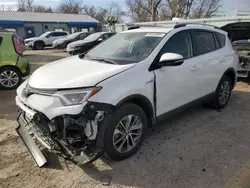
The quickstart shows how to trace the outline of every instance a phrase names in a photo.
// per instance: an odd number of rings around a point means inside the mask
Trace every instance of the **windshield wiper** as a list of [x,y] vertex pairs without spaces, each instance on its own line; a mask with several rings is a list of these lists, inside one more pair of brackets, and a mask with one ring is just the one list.
[[116,63],[107,59],[101,58],[92,58],[88,57],[92,60],[108,63],[106,64],[116,64]]

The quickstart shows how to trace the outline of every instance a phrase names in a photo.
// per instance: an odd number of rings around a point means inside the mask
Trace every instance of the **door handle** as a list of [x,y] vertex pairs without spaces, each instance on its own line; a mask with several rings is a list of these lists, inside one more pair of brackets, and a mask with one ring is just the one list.
[[220,63],[222,63],[226,61],[225,57],[221,57],[223,58],[220,58]]
[[200,66],[197,64],[193,66],[190,70],[193,71],[200,69]]

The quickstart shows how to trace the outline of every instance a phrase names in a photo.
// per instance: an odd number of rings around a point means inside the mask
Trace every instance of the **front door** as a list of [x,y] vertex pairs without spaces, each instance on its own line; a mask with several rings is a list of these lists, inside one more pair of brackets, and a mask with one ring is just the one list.
[[197,95],[197,91],[200,87],[197,85],[199,78],[199,65],[193,56],[193,51],[192,44],[191,35],[189,31],[182,31],[175,34],[168,40],[158,56],[159,57],[165,53],[176,53],[182,55],[184,58],[184,63],[178,66],[166,66],[159,69],[155,70],[156,81],[157,103],[157,110],[156,115],[158,116],[182,106],[194,100],[198,97]]
[[27,27],[23,28],[25,29],[25,36],[26,38],[30,38],[35,37],[35,31],[34,27]]

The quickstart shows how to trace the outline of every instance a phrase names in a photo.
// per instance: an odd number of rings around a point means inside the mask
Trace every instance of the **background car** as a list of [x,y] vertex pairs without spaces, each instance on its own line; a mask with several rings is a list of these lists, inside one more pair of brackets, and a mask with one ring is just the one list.
[[246,40],[248,39],[244,40],[241,40],[233,41],[232,44],[234,47],[238,46],[245,47],[243,46],[247,47],[250,47],[250,39]]
[[47,46],[52,46],[53,42],[54,41],[58,39],[66,37],[66,36],[70,34],[66,31],[51,31],[47,32],[38,37],[30,38],[24,40],[26,48],[27,47],[29,47],[33,49],[34,50],[41,50],[45,48]]
[[73,42],[75,41],[82,40],[89,36],[92,33],[86,32],[78,32],[71,34],[64,38],[58,39],[53,42],[53,48],[62,49],[66,48],[68,44]]
[[15,31],[11,31],[3,29],[4,30],[0,30],[0,32],[11,33],[16,36],[16,37],[18,40],[19,46],[23,53],[26,49],[23,38],[20,37]]
[[20,85],[22,81],[22,77],[28,76],[30,72],[30,68],[29,65],[26,60],[26,59],[23,58],[23,53],[21,49],[20,50],[19,39],[13,33],[7,32],[0,32],[0,88],[3,89],[12,89],[16,88]]
[[89,50],[101,42],[107,39],[116,34],[117,33],[111,32],[98,32],[90,35],[83,40],[81,40],[71,43],[67,46],[67,52],[74,55],[78,54],[83,53]]

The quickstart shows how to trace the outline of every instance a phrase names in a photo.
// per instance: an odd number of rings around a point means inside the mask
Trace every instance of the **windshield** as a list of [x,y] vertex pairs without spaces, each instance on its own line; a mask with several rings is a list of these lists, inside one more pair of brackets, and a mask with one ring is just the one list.
[[81,34],[81,32],[77,32],[72,34],[71,34],[66,37],[69,39],[73,39],[77,37],[77,36]]
[[52,32],[45,32],[45,33],[39,36],[40,37],[45,37]]
[[133,32],[135,33],[128,32],[130,33],[121,33],[112,37],[106,41],[94,48],[86,54],[86,58],[87,57],[91,59],[102,59],[109,60],[115,63],[116,64],[127,64],[136,63],[141,61],[147,58],[159,43],[165,35],[165,33],[161,33],[139,32]]
[[84,40],[89,41],[94,41],[98,39],[103,33],[96,33],[92,34],[85,38]]

